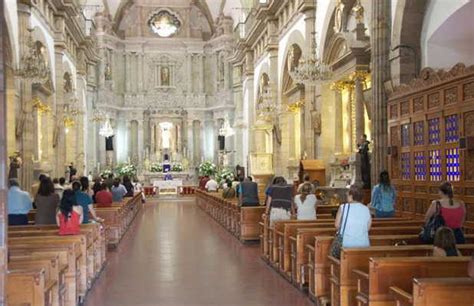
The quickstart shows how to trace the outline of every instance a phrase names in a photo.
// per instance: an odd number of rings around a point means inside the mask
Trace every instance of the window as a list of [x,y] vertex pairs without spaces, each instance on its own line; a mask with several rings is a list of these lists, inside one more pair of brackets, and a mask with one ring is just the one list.
[[159,36],[165,38],[173,36],[177,33],[181,26],[181,22],[176,16],[165,10],[162,10],[152,16],[149,20],[149,25],[152,31]]

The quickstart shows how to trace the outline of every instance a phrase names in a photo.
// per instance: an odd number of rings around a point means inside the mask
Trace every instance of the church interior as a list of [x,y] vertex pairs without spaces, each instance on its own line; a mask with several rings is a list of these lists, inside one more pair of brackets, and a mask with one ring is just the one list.
[[[474,296],[474,41],[474,0],[3,0],[0,7],[0,305],[65,306],[204,305],[441,306],[473,306]],[[371,214],[365,233],[371,246],[347,248],[345,207],[357,204]],[[441,226],[455,241],[455,255],[435,256]],[[315,198],[313,218],[303,220],[299,217],[309,195]],[[74,235],[61,232],[75,213],[83,220]],[[101,206],[96,195],[104,189],[114,197],[107,206]],[[393,198],[390,211],[380,209],[387,191],[389,185]],[[41,207],[51,206],[50,222],[42,221]],[[256,205],[244,203],[255,183]],[[290,187],[288,195],[277,193],[281,186]],[[420,238],[432,229],[429,243]],[[77,192],[91,199],[83,205]],[[73,204],[66,203],[71,187]],[[287,195],[292,209],[282,204]],[[54,204],[45,198],[57,194]],[[122,186],[127,195],[116,196]],[[437,216],[444,222],[434,228]],[[451,221],[459,211],[460,222]],[[364,219],[358,216],[350,227]],[[287,216],[276,216],[282,209]]]

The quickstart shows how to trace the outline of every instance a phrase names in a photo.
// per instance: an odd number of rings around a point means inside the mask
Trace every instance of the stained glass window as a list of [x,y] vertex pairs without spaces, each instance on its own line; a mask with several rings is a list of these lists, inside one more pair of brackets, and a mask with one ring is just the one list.
[[426,179],[426,168],[425,153],[426,152],[423,151],[419,152],[415,152],[414,155],[414,162],[415,176],[415,180],[418,181],[422,181]]
[[453,114],[455,115],[446,116],[445,119],[445,132],[446,130],[445,137],[445,141],[448,143],[457,142],[459,139],[458,118],[458,114]]
[[405,180],[409,180],[411,176],[410,159],[410,153],[402,153],[401,156],[402,174],[402,179]]
[[423,145],[424,143],[424,121],[414,122],[414,145]]
[[459,149],[457,148],[448,148],[450,149],[446,149],[446,168],[447,180],[450,181],[459,181],[460,179],[460,174],[459,153]]
[[434,118],[429,120],[428,119],[429,133],[429,144],[439,144],[441,139],[440,138],[440,122],[439,118]]
[[401,126],[401,141],[402,147],[410,146],[410,126],[409,124],[405,124]]
[[438,150],[433,150],[429,151],[429,164],[430,180],[433,181],[440,181],[442,180],[441,161],[440,151]]

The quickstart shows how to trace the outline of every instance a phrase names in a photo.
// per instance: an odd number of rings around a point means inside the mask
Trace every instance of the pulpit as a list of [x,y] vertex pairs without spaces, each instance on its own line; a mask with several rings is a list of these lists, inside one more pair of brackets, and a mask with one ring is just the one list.
[[299,173],[299,177],[300,181],[303,181],[303,178],[304,174],[308,174],[312,182],[317,181],[318,181],[320,186],[325,186],[326,184],[326,171],[324,161],[320,160],[301,160],[300,163]]

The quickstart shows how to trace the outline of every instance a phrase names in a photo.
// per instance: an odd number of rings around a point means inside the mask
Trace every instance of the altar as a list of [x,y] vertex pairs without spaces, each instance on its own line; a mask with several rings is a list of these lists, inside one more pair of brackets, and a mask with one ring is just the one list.
[[155,193],[159,195],[166,194],[170,194],[177,195],[180,193],[183,186],[183,180],[174,179],[172,180],[161,180],[153,181],[152,186],[156,189]]
[[[195,173],[193,172],[186,171],[176,172],[170,171],[172,172],[168,172],[174,180],[178,180],[181,181],[183,186],[189,186],[194,185],[197,183],[197,179]],[[165,173],[159,172],[151,172],[147,171],[142,173],[144,185],[152,185],[157,181],[164,181],[165,177]]]

